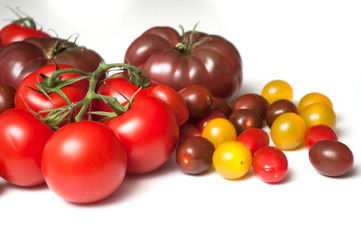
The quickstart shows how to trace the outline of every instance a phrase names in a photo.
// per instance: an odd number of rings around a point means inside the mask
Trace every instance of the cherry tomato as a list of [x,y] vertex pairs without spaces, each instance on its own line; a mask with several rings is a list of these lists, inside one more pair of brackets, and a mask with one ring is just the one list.
[[250,109],[238,109],[240,110],[233,111],[229,118],[229,120],[235,127],[238,135],[246,129],[255,127],[256,128],[262,128],[262,120],[258,114],[252,110]]
[[214,145],[210,141],[203,137],[199,136],[194,136],[188,138],[184,141],[179,144],[176,151],[176,161],[179,168],[184,172],[190,174],[200,174],[206,172],[212,165],[212,160],[213,154],[215,150]]
[[249,128],[245,130],[237,137],[237,141],[244,143],[250,150],[252,155],[253,156],[256,151],[260,148],[269,145],[269,137],[267,133],[262,129],[258,128]]
[[300,112],[299,113],[300,115],[304,120],[308,128],[315,125],[321,124],[326,125],[334,129],[336,126],[336,115],[333,109],[329,106],[323,103],[319,102],[315,103],[313,103],[307,106]]
[[354,158],[351,150],[345,144],[335,140],[323,140],[317,142],[313,144],[309,151],[309,159],[314,168],[320,173],[326,176],[332,176],[330,177],[340,176],[350,171],[352,167],[354,162]]
[[249,109],[255,112],[259,115],[262,120],[265,118],[265,114],[268,106],[269,105],[267,100],[262,96],[258,94],[252,93],[247,93],[237,98],[233,104],[232,109],[233,112],[240,109]]
[[223,178],[230,179],[236,179],[240,178],[246,174],[249,170],[252,164],[252,155],[250,151],[246,145],[240,142],[236,141],[229,141],[220,145],[215,151],[213,155],[213,165],[215,169]]
[[304,143],[305,141],[305,145],[309,150],[313,144],[319,141],[324,140],[338,140],[338,138],[336,132],[330,127],[329,126],[320,124],[321,125],[315,125],[311,127],[306,131],[305,136]]
[[106,123],[110,128],[114,130],[126,148],[128,155],[128,163],[127,172],[137,174],[146,173],[157,169],[167,161],[175,149],[177,145],[179,137],[179,128],[175,117],[167,105],[159,99],[150,96],[135,99],[132,103],[128,111]]
[[269,183],[273,183],[280,182],[286,176],[288,168],[288,161],[286,155],[282,151],[275,147],[270,146],[266,146],[261,148],[255,152],[252,165],[254,171],[257,177],[258,177],[263,181]]
[[126,152],[122,144],[114,132],[104,124],[92,121],[82,121],[67,125],[56,131],[45,145],[42,157],[42,171],[47,184],[51,190],[64,199],[71,202],[80,203],[86,203],[98,201],[107,197],[117,190],[124,178],[126,170],[127,158]]
[[0,83],[0,114],[5,111],[9,109],[14,107],[14,99],[15,93],[16,91],[14,87],[8,84],[4,83]]
[[292,101],[293,97],[293,90],[291,86],[285,81],[281,80],[275,80],[266,84],[262,90],[262,91],[261,95],[271,104],[276,101],[282,99],[284,99]]
[[272,125],[271,130],[271,137],[275,145],[281,149],[285,150],[289,150],[294,149],[301,145],[304,141],[304,137],[306,130],[306,125],[304,120],[298,115],[292,112],[288,112],[283,114],[276,118]]
[[193,124],[200,129],[203,130],[203,129],[207,124],[210,120],[217,118],[225,118],[226,120],[226,117],[224,113],[220,111],[216,110],[210,110],[210,111],[201,117],[192,121]]
[[213,97],[213,103],[211,109],[213,110],[217,110],[224,113],[227,119],[229,116],[232,112],[232,108],[228,101],[224,98],[218,97]]
[[189,121],[188,121],[179,128],[179,143],[183,142],[185,140],[189,137],[196,136],[201,136],[202,134],[202,130],[197,127],[192,123]]
[[39,185],[44,183],[44,179],[41,170],[41,157],[44,146],[54,131],[42,121],[35,117],[31,112],[26,110],[13,108],[3,112],[0,116],[0,176],[12,184],[26,187]]
[[266,112],[266,122],[269,127],[271,127],[273,122],[276,118],[282,114],[287,112],[291,112],[298,113],[297,108],[294,103],[288,100],[284,99],[279,99],[281,100],[278,100],[269,105]]
[[196,119],[203,116],[204,115],[211,109],[213,102],[213,96],[209,89],[207,87],[200,85],[190,85],[180,90],[179,93],[184,99],[188,107],[191,120],[192,119]]
[[237,136],[237,133],[235,128],[232,123],[228,120],[223,118],[215,118],[208,122],[208,123],[204,128],[202,132],[202,137],[204,137],[212,142],[216,148],[221,144],[228,141],[232,141],[236,140]]
[[325,104],[332,108],[333,108],[333,105],[330,99],[326,96],[320,93],[316,92],[311,92],[313,93],[309,93],[302,97],[297,106],[298,112],[300,112],[307,106],[313,103],[315,103],[320,102]]

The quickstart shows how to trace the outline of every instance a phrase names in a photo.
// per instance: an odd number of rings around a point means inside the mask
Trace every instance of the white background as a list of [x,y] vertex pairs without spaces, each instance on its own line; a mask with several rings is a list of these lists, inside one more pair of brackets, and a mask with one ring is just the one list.
[[[295,104],[304,94],[315,91],[326,94],[333,102],[338,119],[337,128],[339,139],[350,147],[354,154],[355,164],[351,172],[340,178],[328,178],[317,173],[309,163],[307,149],[285,152],[289,161],[289,170],[286,179],[280,184],[271,185],[261,182],[251,170],[243,179],[232,181],[226,180],[213,171],[197,177],[184,174],[178,170],[173,158],[157,171],[141,176],[127,176],[117,192],[105,200],[94,204],[82,205],[67,203],[44,186],[23,189],[11,185],[0,179],[0,239],[7,239],[235,239],[360,239],[361,193],[360,139],[361,45],[361,9],[356,0],[328,1],[309,0],[297,1],[262,1],[194,0],[176,1],[156,0],[82,1],[54,0],[40,1],[0,0],[0,19],[12,19],[16,18],[5,6],[17,7],[32,16],[42,25],[44,30],[53,29],[60,37],[65,38],[75,33],[80,35],[78,43],[96,51],[108,62],[122,62],[126,50],[130,43],[144,31],[153,26],[162,25],[178,28],[179,23],[189,30],[199,21],[198,30],[224,36],[237,47],[243,58],[244,82],[240,94],[251,92],[259,93],[267,82],[276,79],[284,79],[293,86]],[[1,20],[0,27],[5,26],[9,21]]]

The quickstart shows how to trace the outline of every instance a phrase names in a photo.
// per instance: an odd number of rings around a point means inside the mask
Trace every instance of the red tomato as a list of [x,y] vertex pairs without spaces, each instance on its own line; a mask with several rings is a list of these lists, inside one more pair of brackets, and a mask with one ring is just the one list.
[[306,131],[304,140],[306,148],[309,149],[310,149],[314,143],[315,143],[322,140],[338,140],[337,134],[335,132],[332,128],[326,125],[319,124],[321,125],[316,125],[312,126]]
[[269,183],[273,183],[280,182],[286,176],[288,168],[288,161],[286,155],[282,151],[275,147],[267,146],[261,148],[255,152],[252,165],[254,171],[257,176],[258,177],[265,182]]
[[58,64],[64,64],[89,72],[95,71],[103,60],[101,56],[94,51],[87,49],[84,47],[79,47],[73,43],[61,39],[55,38],[41,37],[43,38],[28,38],[20,42],[14,42],[4,47],[0,53],[0,81],[8,83],[16,88],[22,80],[28,75],[45,65],[54,64],[54,60]]
[[126,152],[122,144],[114,132],[105,125],[106,124],[90,121],[82,121],[67,125],[55,132],[45,145],[42,157],[42,171],[47,184],[51,190],[64,199],[71,202],[82,203],[94,202],[106,198],[117,190],[125,177],[127,159]]
[[202,129],[201,129],[197,127],[192,123],[189,121],[188,121],[179,128],[179,143],[183,142],[185,140],[190,137],[195,136],[201,136],[202,134]]
[[[50,96],[51,100],[44,94],[33,90],[39,90],[35,83],[39,82],[43,82],[43,77],[39,74],[44,74],[49,77],[56,69],[56,65],[47,65],[42,67],[38,70],[27,76],[20,84],[17,89],[15,96],[15,107],[25,109],[29,108],[36,112],[43,110],[56,108],[68,105],[68,103],[59,94],[54,92],[47,94]],[[84,98],[88,90],[88,80],[85,79],[66,86],[61,89],[71,102],[78,102]],[[72,78],[80,76],[80,74],[70,73],[60,75],[61,81]],[[58,65],[60,69],[66,69],[72,67],[65,65]],[[45,117],[48,113],[45,113],[41,116]]]
[[134,100],[129,110],[123,114],[105,123],[116,132],[118,136],[124,144],[128,154],[128,163],[127,172],[132,173],[146,173],[155,170],[165,163],[171,155],[177,145],[179,136],[179,130],[177,122],[169,107],[159,99],[152,97],[142,97]]
[[0,115],[0,176],[12,184],[20,186],[35,186],[44,183],[44,179],[41,170],[41,155],[45,144],[53,132],[53,130],[40,120],[34,116],[31,112],[21,109],[10,109]]
[[261,148],[269,145],[269,137],[267,133],[262,129],[258,128],[249,128],[245,130],[237,137],[237,141],[244,143],[250,150],[253,156],[256,151]]
[[146,31],[131,44],[127,50],[125,57],[125,61],[140,68],[149,75],[152,80],[162,85],[167,85],[178,91],[189,85],[205,85],[210,89],[214,96],[227,98],[229,100],[235,98],[239,91],[242,81],[242,63],[240,54],[234,45],[223,37],[215,35],[210,35],[199,32],[186,32],[183,39],[173,28],[167,27],[153,27]]

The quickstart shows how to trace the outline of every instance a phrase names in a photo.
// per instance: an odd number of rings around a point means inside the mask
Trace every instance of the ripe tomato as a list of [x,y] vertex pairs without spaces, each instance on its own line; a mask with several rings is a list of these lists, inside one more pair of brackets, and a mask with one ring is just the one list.
[[269,104],[271,104],[276,101],[281,99],[285,99],[291,101],[292,101],[293,97],[293,90],[291,86],[285,81],[281,80],[273,80],[265,85],[262,91],[261,95],[267,100]]
[[0,83],[0,114],[5,111],[9,109],[14,107],[14,104],[15,88],[8,84],[4,83]]
[[321,124],[326,125],[334,129],[336,126],[336,115],[334,111],[330,106],[325,104],[321,102],[318,102],[307,105],[301,112],[299,112],[300,115],[304,120],[308,128],[315,125]]
[[246,145],[240,142],[236,141],[229,141],[220,145],[215,151],[213,155],[213,165],[216,171],[223,177],[227,179],[237,179],[245,175],[249,170],[252,165],[252,155],[250,151]]
[[49,138],[53,134],[53,130],[40,120],[34,116],[31,112],[21,109],[14,108],[4,112],[0,116],[0,176],[12,184],[20,186],[35,186],[44,183],[44,179],[41,170],[41,155],[45,144]]
[[179,129],[179,143],[183,142],[185,140],[190,137],[195,136],[201,136],[202,134],[202,129],[201,129],[197,127],[192,123],[189,121],[186,122],[186,123],[182,125]]
[[120,185],[125,177],[127,158],[126,152],[122,144],[114,132],[109,128],[105,124],[91,121],[82,121],[67,125],[55,132],[45,145],[42,157],[42,171],[46,182],[50,189],[67,201],[79,203],[85,203],[94,202],[105,198],[112,194]]
[[198,128],[202,131],[203,129],[207,124],[210,120],[217,118],[222,118],[226,119],[226,115],[222,112],[217,110],[211,110],[203,116],[199,118],[192,121],[191,122]]
[[102,57],[94,51],[83,47],[79,47],[73,43],[56,38],[28,38],[20,42],[14,42],[4,47],[0,53],[0,81],[5,82],[17,88],[20,82],[28,75],[45,65],[54,64],[54,60],[58,64],[64,64],[89,72],[94,72],[98,67],[100,62],[103,61]]
[[288,161],[286,155],[280,150],[274,147],[267,146],[261,148],[255,152],[252,165],[254,171],[257,176],[258,177],[265,182],[270,183],[280,182],[286,176],[288,168]]
[[196,119],[201,117],[206,114],[211,110],[213,102],[213,96],[209,89],[207,87],[200,85],[192,85],[184,88],[179,91],[179,93],[184,99],[188,107],[189,113],[191,119]]
[[304,142],[306,147],[309,149],[311,148],[313,144],[319,141],[324,140],[338,140],[338,138],[336,132],[330,127],[329,126],[320,124],[321,125],[315,125],[309,128],[308,129],[305,134]]
[[228,120],[223,118],[215,118],[208,122],[204,128],[203,129],[202,133],[202,137],[204,137],[212,142],[216,148],[221,144],[228,141],[235,141],[237,137],[237,133],[235,128],[232,123]]
[[301,98],[297,106],[298,113],[299,112],[300,112],[307,106],[313,103],[315,103],[320,102],[325,104],[332,108],[333,108],[333,105],[330,99],[326,96],[320,93],[316,92],[312,92],[305,95]]
[[253,156],[256,151],[260,148],[269,145],[269,137],[267,133],[262,129],[258,128],[249,128],[245,130],[237,137],[237,141],[244,143],[250,150],[252,155]]
[[105,123],[116,132],[118,136],[124,144],[128,154],[128,162],[127,173],[146,173],[155,170],[165,163],[169,158],[177,145],[179,137],[179,130],[177,122],[173,114],[167,105],[157,98],[151,97],[136,98],[131,105],[129,110],[123,114]]
[[213,35],[209,35],[199,32],[186,32],[183,39],[173,28],[167,27],[154,27],[147,30],[130,45],[126,52],[125,61],[131,64],[139,67],[148,74],[153,81],[162,85],[167,85],[178,91],[187,86],[192,85],[205,85],[210,89],[214,96],[227,98],[229,100],[233,99],[239,92],[242,81],[242,63],[240,55],[238,51],[233,44],[221,36]]

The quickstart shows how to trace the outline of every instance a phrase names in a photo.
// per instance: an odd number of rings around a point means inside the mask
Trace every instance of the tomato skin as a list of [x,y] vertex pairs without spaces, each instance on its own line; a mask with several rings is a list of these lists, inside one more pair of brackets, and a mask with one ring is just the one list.
[[319,125],[315,125],[309,128],[308,129],[305,134],[304,142],[307,149],[310,149],[314,143],[315,143],[322,140],[338,140],[338,138],[336,132],[330,127],[326,125],[321,124]]
[[[183,53],[175,47],[182,42],[182,37],[173,28],[167,27],[154,27],[149,29],[136,39],[133,42],[127,49],[125,57],[125,61],[131,64],[139,67],[149,75],[152,80],[162,85],[167,85],[178,91],[187,86],[192,85],[205,85],[210,89],[214,96],[227,98],[228,100],[232,99],[238,94],[242,81],[242,61],[239,52],[231,42],[220,36],[207,34],[199,32],[195,32],[191,41],[193,42],[206,37],[199,45],[195,47],[188,53]],[[185,32],[185,39],[187,39],[191,32]]]
[[184,88],[179,91],[179,94],[182,96],[186,103],[189,111],[189,115],[190,119],[196,119],[201,117],[208,113],[210,109],[211,110],[213,102],[213,96],[209,89],[207,87],[200,85],[192,85]]
[[326,125],[334,129],[335,129],[336,125],[336,114],[332,107],[328,105],[321,102],[317,102],[308,105],[302,109],[303,110],[299,112],[300,115],[304,120],[308,128],[312,126],[321,124]]
[[14,100],[15,92],[16,92],[15,88],[8,84],[4,83],[0,83],[0,114],[5,111],[9,109],[14,108]]
[[291,86],[286,81],[280,80],[274,80],[266,84],[262,90],[261,96],[265,98],[268,102],[270,104],[271,104],[276,101],[281,99],[285,99],[291,101],[292,101],[293,97],[293,90]]
[[253,157],[256,151],[261,148],[269,145],[269,137],[267,133],[262,129],[258,128],[249,128],[245,130],[237,137],[237,141],[244,143],[250,150]]
[[203,116],[199,118],[192,121],[193,124],[202,131],[207,124],[207,123],[213,119],[218,118],[222,118],[226,119],[226,115],[222,112],[217,110],[211,110]]
[[30,112],[22,109],[13,108],[4,112],[0,116],[0,176],[12,184],[26,187],[39,185],[44,183],[44,179],[41,170],[41,155],[45,144],[54,131]]
[[92,50],[81,47],[76,47],[74,43],[67,42],[67,44],[74,46],[64,51],[59,51],[52,52],[57,43],[64,43],[66,40],[48,37],[39,37],[41,38],[31,37],[33,38],[28,38],[20,42],[14,42],[3,48],[0,52],[0,81],[8,83],[16,88],[17,88],[19,84],[26,76],[42,67],[43,65],[54,64],[54,60],[58,64],[62,64],[69,65],[75,68],[89,72],[93,72],[98,68],[99,64],[103,59],[99,54]]
[[228,120],[223,118],[215,118],[211,120],[210,120],[204,128],[203,128],[201,137],[204,137],[212,142],[216,148],[223,143],[229,141],[235,141],[237,137],[237,133],[235,128],[232,123]]
[[255,152],[252,165],[254,171],[257,176],[263,181],[269,183],[274,183],[279,182],[284,179],[287,174],[288,166],[288,161],[286,155],[282,151],[277,148],[271,146],[267,146],[261,148]]
[[103,123],[91,121],[83,121],[70,124],[56,131],[46,144],[42,156],[42,171],[47,184],[51,190],[64,199],[71,202],[80,203],[87,203],[101,200],[109,196],[119,187],[123,180],[126,172],[127,157],[126,152],[121,142],[113,131]]
[[38,30],[30,27],[22,26],[18,24],[14,23],[12,23],[2,28],[0,32],[0,44],[4,47],[9,44],[13,42],[21,41],[27,38],[32,37],[50,37],[50,35],[46,33],[41,30]]
[[138,174],[150,172],[158,168],[167,161],[175,149],[177,145],[179,137],[179,128],[176,119],[168,106],[159,99],[150,96],[135,99],[131,105],[130,109],[123,114],[105,123],[114,130],[124,144],[128,154],[128,163],[127,172],[130,173]]

